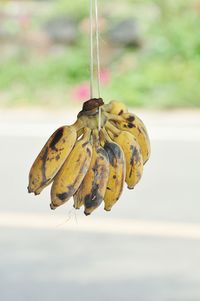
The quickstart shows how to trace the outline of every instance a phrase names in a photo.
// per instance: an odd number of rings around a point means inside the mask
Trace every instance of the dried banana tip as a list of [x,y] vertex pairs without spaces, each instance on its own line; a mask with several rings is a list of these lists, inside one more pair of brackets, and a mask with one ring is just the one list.
[[111,210],[111,208],[104,208],[105,211],[110,212]]
[[78,210],[80,209],[81,208],[75,205],[72,206],[77,210]]
[[28,193],[32,193],[33,192],[30,188],[29,186],[27,187]]
[[50,206],[51,210],[56,210],[54,209],[58,208],[51,203]]

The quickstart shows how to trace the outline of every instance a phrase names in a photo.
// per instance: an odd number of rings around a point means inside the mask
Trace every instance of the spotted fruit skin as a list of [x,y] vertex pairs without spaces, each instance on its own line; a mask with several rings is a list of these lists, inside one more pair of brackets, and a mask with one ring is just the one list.
[[104,148],[108,155],[109,161],[109,174],[108,181],[106,189],[106,192],[104,196],[104,201],[105,205],[104,208],[106,211],[110,211],[114,205],[119,199],[121,195],[123,190],[126,172],[126,169],[124,153],[119,145],[113,142],[106,141],[104,145]]
[[77,138],[76,128],[72,126],[63,126],[56,130],[52,135],[44,146],[34,162],[31,168],[29,175],[29,180],[28,191],[36,194],[36,195],[40,194],[43,189],[49,184],[50,184],[58,172],[74,146]]
[[126,162],[126,176],[125,180],[129,189],[133,189],[134,188],[136,184],[138,184],[142,176],[143,172],[143,159],[141,150],[139,145],[135,137],[131,134],[129,132],[117,130],[114,126],[108,123],[107,128],[108,128],[108,132],[112,140],[119,145],[122,149],[124,153]]
[[100,206],[103,200],[106,190],[108,180],[109,172],[109,161],[108,156],[106,152],[103,147],[99,144],[95,142],[93,146],[92,158],[90,166],[86,175],[80,187],[74,197],[74,207],[78,209],[84,204],[85,209],[84,211],[85,215],[89,215],[96,209]]
[[73,149],[55,178],[51,190],[51,209],[55,209],[60,206],[67,202],[76,192],[81,184],[89,168],[92,156],[92,145],[90,141],[90,133],[91,133],[90,129],[86,129],[81,139],[77,141]]
[[108,112],[112,114],[118,115],[122,115],[123,113],[127,113],[128,111],[127,107],[121,102],[115,101],[111,101],[109,104],[105,105],[104,104],[104,109]]
[[144,124],[141,119],[134,114],[130,113],[125,113],[121,115],[122,119],[121,121],[113,121],[116,127],[122,131],[126,131],[132,134],[137,140],[142,152],[143,160],[144,164],[149,160],[151,153],[151,148],[149,136],[146,128]]

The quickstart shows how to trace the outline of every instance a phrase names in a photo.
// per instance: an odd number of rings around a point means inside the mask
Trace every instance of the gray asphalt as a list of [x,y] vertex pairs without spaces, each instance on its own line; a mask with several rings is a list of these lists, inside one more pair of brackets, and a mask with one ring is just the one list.
[[[139,301],[200,301],[200,240],[194,240],[190,239],[118,235],[93,233],[68,232],[53,230],[42,230],[8,227],[2,227],[0,233],[0,301],[46,300],[51,301],[59,300],[88,301],[92,300]],[[200,167],[200,141],[152,141],[152,159],[146,166],[142,181],[134,191],[125,191],[120,201],[109,215],[100,208],[94,215],[98,217],[136,219],[158,221],[193,223],[200,223],[199,173]],[[26,189],[28,171],[34,157],[43,144],[44,139],[40,138],[12,137],[1,137],[0,175],[1,185],[1,212],[28,213],[56,215],[69,213],[72,202],[52,213],[49,208],[49,192],[48,188],[39,198],[28,194]]]

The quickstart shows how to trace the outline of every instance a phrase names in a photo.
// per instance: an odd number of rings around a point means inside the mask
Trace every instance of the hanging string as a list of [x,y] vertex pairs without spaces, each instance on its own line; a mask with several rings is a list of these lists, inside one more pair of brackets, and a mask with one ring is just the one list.
[[98,95],[99,99],[101,97],[100,88],[100,79],[101,81],[100,76],[100,55],[99,38],[99,24],[98,7],[98,0],[95,0],[95,20],[96,36],[96,51],[97,67],[97,81]]
[[[95,19],[96,37],[96,50],[97,68],[97,83],[98,93],[98,97],[101,98],[101,94],[100,90],[101,90],[100,84],[101,80],[100,75],[100,55],[99,38],[99,24],[98,7],[98,0],[95,0]],[[101,107],[99,107],[99,111],[98,126],[99,132],[101,129]]]
[[[101,91],[100,83],[101,79],[100,78],[100,61],[99,32],[99,25],[98,6],[98,0],[90,0],[90,95],[92,99],[94,95],[94,31],[93,26],[94,24],[93,20],[95,15],[95,30],[96,44],[95,51],[97,66],[97,84],[98,98],[101,98],[101,94],[100,89]],[[100,132],[101,126],[101,108],[99,108],[98,128]],[[95,14],[94,13],[95,10]]]
[[93,34],[93,0],[90,0],[90,97],[92,100],[94,93],[93,88],[94,90],[94,56],[93,51],[94,51]]

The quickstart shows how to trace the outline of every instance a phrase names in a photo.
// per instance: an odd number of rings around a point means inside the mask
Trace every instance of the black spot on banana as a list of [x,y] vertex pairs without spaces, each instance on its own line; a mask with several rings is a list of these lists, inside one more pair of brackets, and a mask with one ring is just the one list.
[[106,141],[105,145],[104,143],[104,148],[106,151],[108,155],[110,164],[114,167],[115,165],[115,158],[117,158],[121,159],[122,154],[122,150],[121,149],[117,144],[112,142]]
[[52,140],[49,146],[51,149],[57,151],[56,145],[60,140],[63,136],[64,128],[62,127],[60,128],[56,131],[55,135]]

